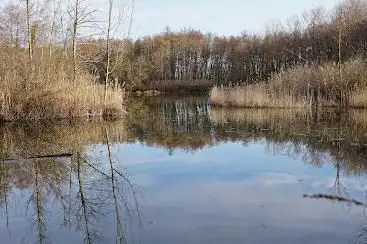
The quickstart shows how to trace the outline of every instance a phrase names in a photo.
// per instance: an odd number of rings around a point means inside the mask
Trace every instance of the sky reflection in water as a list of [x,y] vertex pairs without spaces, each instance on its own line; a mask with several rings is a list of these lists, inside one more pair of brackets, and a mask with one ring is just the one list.
[[[239,143],[225,143],[193,154],[181,152],[168,156],[166,150],[145,148],[139,145],[121,145],[117,153],[123,161],[134,182],[136,182],[144,196],[143,206],[144,218],[152,224],[146,226],[143,240],[147,243],[271,243],[349,243],[358,228],[364,221],[364,207],[348,206],[348,204],[321,200],[304,199],[302,195],[318,193],[332,194],[337,191],[334,186],[336,174],[335,168],[331,165],[320,168],[315,168],[300,161],[283,156],[266,155],[266,145],[255,143],[245,147]],[[364,199],[363,179],[350,179],[343,177],[340,180],[344,188],[348,190],[348,194],[358,199]]]
[[[73,153],[72,158],[10,162],[0,162],[0,201],[2,221],[0,228],[0,243],[150,243],[286,243],[363,243],[365,234],[362,228],[366,222],[364,207],[350,202],[321,198],[317,199],[305,198],[304,195],[323,194],[364,202],[367,185],[363,141],[367,135],[360,112],[336,116],[334,112],[308,115],[303,113],[289,115],[255,111],[226,111],[212,109],[205,100],[195,99],[186,101],[157,99],[158,101],[141,102],[126,121],[103,123],[96,122],[28,127],[13,126],[1,128],[0,132],[5,140],[0,154],[3,159],[16,157],[68,151]],[[109,161],[107,142],[109,142],[113,161]],[[123,231],[123,238],[118,238],[119,230]]]

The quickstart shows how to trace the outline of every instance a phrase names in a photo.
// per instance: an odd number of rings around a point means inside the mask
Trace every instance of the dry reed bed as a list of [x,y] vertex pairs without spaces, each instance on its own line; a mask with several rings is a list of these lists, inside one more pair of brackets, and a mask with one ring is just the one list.
[[261,109],[249,108],[245,109],[241,108],[213,108],[211,111],[211,115],[212,119],[215,124],[224,124],[230,122],[238,124],[243,123],[251,123],[261,125],[265,123],[269,123],[273,124],[277,126],[288,126],[288,125],[296,122],[305,121],[310,117],[310,113],[301,109],[284,110],[282,109]]
[[282,108],[299,107],[303,107],[307,106],[307,102],[303,99],[296,98],[287,92],[284,92],[281,96],[274,94],[272,89],[269,89],[267,85],[249,85],[247,86],[223,87],[223,86],[211,88],[213,89],[210,92],[210,98],[211,104],[215,106],[230,107],[257,108]]
[[33,82],[28,85],[26,89],[21,88],[20,84],[8,82],[1,82],[0,87],[0,103],[1,105],[0,116],[4,120],[46,119],[52,119],[105,116],[109,114],[121,114],[123,110],[123,101],[120,93],[109,90],[106,103],[104,101],[104,87],[99,85],[94,85],[80,78],[76,85],[61,82],[54,84],[55,83]]
[[97,84],[94,81],[95,77],[87,74],[87,72],[80,70],[75,81],[72,81],[70,73],[70,64],[56,54],[51,58],[46,55],[35,54],[34,64],[33,68],[27,67],[28,63],[24,53],[20,51],[14,53],[5,52],[0,47],[0,81],[0,120],[11,121],[18,120],[41,119],[61,119],[66,118],[89,117],[119,116],[124,113],[124,99],[122,91],[115,91],[110,88],[107,91],[107,100],[104,99],[104,85]]
[[300,66],[293,69],[273,74],[269,81],[254,85],[227,87],[214,87],[210,93],[210,98],[211,102],[214,106],[233,107],[266,108],[297,108],[314,106],[327,107],[333,107],[338,106],[360,108],[367,108],[367,63],[361,59],[357,59],[349,61],[342,65],[342,71],[340,77],[338,66],[332,63],[318,66]]

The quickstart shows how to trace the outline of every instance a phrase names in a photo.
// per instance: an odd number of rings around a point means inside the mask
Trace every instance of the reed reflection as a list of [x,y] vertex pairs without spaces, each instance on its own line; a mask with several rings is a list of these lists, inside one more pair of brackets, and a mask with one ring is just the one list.
[[[4,210],[6,222],[9,223],[9,212],[13,213],[21,211],[26,215],[25,219],[28,223],[28,231],[22,232],[22,241],[41,243],[52,243],[54,237],[49,237],[48,227],[55,224],[48,223],[51,219],[55,222],[55,217],[64,229],[83,233],[83,243],[101,243],[110,237],[104,236],[106,222],[111,214],[116,215],[116,222],[112,222],[115,226],[115,235],[116,243],[126,243],[127,230],[126,221],[139,225],[138,200],[126,173],[112,162],[112,152],[105,158],[97,157],[87,153],[86,146],[92,144],[106,144],[110,149],[110,142],[123,135],[124,131],[117,130],[118,124],[113,124],[113,129],[109,128],[111,123],[102,124],[91,121],[83,126],[84,130],[79,130],[81,125],[60,124],[42,127],[30,127],[23,125],[16,127],[18,133],[7,134],[11,129],[7,128],[3,129],[4,137],[8,139],[3,143],[2,158],[0,165],[0,205]],[[14,238],[18,230],[9,228],[9,238]],[[110,168],[105,167],[105,162],[109,162]],[[116,132],[110,136],[108,130]],[[26,197],[18,197],[19,192]],[[32,136],[26,138],[27,132]],[[54,138],[50,144],[50,138]],[[49,147],[44,147],[46,143]]]
[[[27,215],[28,230],[23,239],[31,239],[38,243],[52,243],[53,237],[49,236],[50,216],[57,214],[60,225],[66,230],[72,230],[83,234],[83,242],[88,243],[104,242],[111,236],[106,236],[105,223],[113,222],[113,237],[115,243],[126,243],[130,241],[129,232],[134,231],[129,223],[134,223],[138,230],[142,219],[139,204],[139,196],[125,171],[121,168],[124,164],[123,159],[114,156],[114,148],[121,144],[140,143],[148,147],[157,147],[166,149],[169,154],[173,154],[178,150],[193,153],[208,147],[214,147],[227,142],[241,143],[245,146],[251,143],[258,142],[266,144],[266,153],[276,155],[285,155],[290,158],[300,159],[307,164],[317,167],[328,165],[335,167],[335,182],[329,192],[305,192],[304,197],[313,200],[339,201],[349,206],[365,207],[365,199],[355,199],[350,196],[347,185],[343,181],[347,176],[365,177],[367,170],[367,112],[363,110],[355,110],[340,112],[336,110],[319,110],[315,111],[295,110],[215,109],[203,98],[191,98],[187,100],[160,97],[130,102],[130,111],[123,121],[67,121],[55,123],[17,124],[6,124],[0,128],[0,203],[2,209],[4,222],[9,226],[9,232],[12,237],[17,233],[9,224],[16,209],[22,208]],[[20,192],[24,197],[18,198]]]
[[240,142],[245,144],[256,141],[265,141],[267,145],[267,153],[279,155],[286,155],[292,158],[302,159],[305,163],[309,163],[318,166],[331,163],[342,169],[344,173],[353,175],[364,174],[367,169],[367,110],[353,110],[341,112],[334,109],[328,109],[311,111],[307,110],[280,110],[258,109],[224,109],[212,108],[205,100],[198,98],[191,98],[186,102],[181,99],[177,101],[173,98],[151,98],[145,101],[140,101],[132,111],[129,119],[127,136],[129,141],[141,142],[150,146],[165,147],[168,151],[183,150],[194,152],[208,146],[212,147],[219,143],[232,142]]

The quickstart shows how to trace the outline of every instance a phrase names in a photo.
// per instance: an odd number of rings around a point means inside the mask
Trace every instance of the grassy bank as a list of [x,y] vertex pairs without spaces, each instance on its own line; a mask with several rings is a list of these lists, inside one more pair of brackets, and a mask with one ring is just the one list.
[[319,106],[322,107],[334,107],[338,106],[342,107],[367,108],[367,65],[365,61],[361,59],[356,59],[345,63],[341,67],[341,71],[339,74],[339,68],[336,64],[328,63],[323,65],[299,66],[295,68],[272,75],[269,81],[247,86],[222,87],[214,87],[210,93],[210,99],[213,105],[227,107],[242,107],[265,108],[289,108]]

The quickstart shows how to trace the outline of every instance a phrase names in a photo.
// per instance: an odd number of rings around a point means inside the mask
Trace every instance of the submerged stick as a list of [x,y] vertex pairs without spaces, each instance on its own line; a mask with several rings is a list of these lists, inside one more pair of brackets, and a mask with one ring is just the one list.
[[308,195],[307,194],[303,195],[304,198],[317,199],[325,199],[333,201],[345,202],[352,203],[358,206],[364,206],[366,205],[362,202],[358,201],[354,199],[351,199],[338,196],[324,194],[320,194]]
[[30,157],[24,158],[17,158],[1,159],[0,162],[5,162],[22,161],[26,160],[41,159],[58,158],[68,158],[74,155],[71,153],[64,153],[62,154],[44,155],[38,155]]

